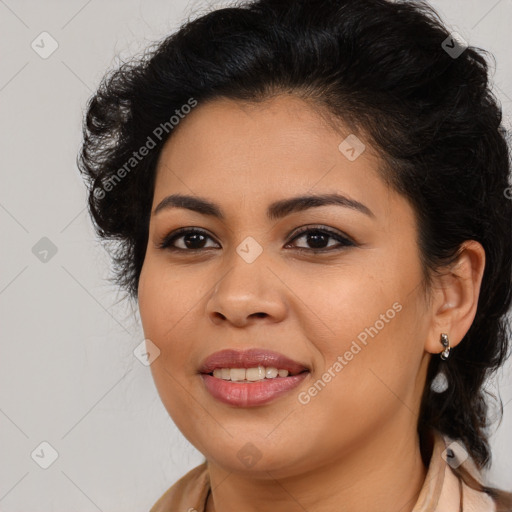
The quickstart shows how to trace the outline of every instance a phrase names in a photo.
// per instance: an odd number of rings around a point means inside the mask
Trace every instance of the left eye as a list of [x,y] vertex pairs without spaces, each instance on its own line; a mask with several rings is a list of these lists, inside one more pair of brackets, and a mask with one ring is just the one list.
[[[304,239],[311,247],[306,247],[294,246],[298,249],[313,252],[337,249],[344,247],[357,245],[353,241],[339,233],[333,232],[324,228],[306,228],[295,234],[291,241],[285,246],[287,246],[300,239]],[[159,249],[164,249],[189,252],[213,247],[216,245],[208,247],[206,244],[208,239],[213,240],[205,231],[194,229],[188,229],[184,228],[165,237],[158,245]],[[337,244],[328,244],[328,239],[332,239],[338,242]],[[175,242],[180,241],[179,247]]]
[[[304,238],[308,244],[314,246],[310,248],[298,247],[298,249],[312,251],[312,252],[319,251],[337,249],[348,246],[355,246],[355,243],[347,237],[335,232],[333,232],[324,228],[305,228],[293,237],[292,242],[299,239]],[[336,240],[339,244],[327,245],[325,243],[329,238]]]

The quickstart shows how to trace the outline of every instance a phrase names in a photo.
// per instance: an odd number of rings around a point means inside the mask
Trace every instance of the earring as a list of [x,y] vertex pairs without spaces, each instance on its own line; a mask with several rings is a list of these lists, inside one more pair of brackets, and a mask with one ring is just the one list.
[[[436,393],[442,393],[448,389],[449,385],[447,377],[442,367],[439,372],[432,381],[431,386],[432,391]],[[448,335],[446,333],[442,333],[440,337],[440,341],[444,348],[440,355],[441,359],[445,360],[449,357],[450,351],[450,347]]]
[[442,368],[432,381],[431,384],[431,388],[433,392],[438,393],[442,393],[448,389],[449,385],[447,377]]
[[440,339],[440,341],[444,348],[440,355],[441,359],[445,360],[449,357],[450,351],[450,347],[448,335],[446,333],[442,333]]

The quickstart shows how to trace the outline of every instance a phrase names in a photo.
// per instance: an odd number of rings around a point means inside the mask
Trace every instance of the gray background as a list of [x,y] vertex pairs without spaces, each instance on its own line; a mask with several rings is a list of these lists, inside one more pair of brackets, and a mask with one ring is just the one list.
[[[175,30],[186,17],[208,11],[208,3],[161,0],[88,1],[80,0],[56,1],[0,0],[0,33],[2,63],[0,67],[1,155],[0,221],[2,229],[0,292],[1,357],[0,362],[0,511],[147,511],[160,495],[183,474],[201,462],[203,458],[178,431],[159,401],[149,370],[134,357],[133,351],[143,339],[138,313],[119,301],[119,293],[107,282],[109,259],[96,240],[85,207],[85,189],[75,165],[84,106],[105,70],[116,63],[116,56],[126,57],[143,49],[147,44]],[[496,57],[495,91],[504,106],[506,127],[511,127],[512,99],[512,63],[510,59],[512,0],[439,0],[432,2],[452,29],[458,31],[469,43],[490,50]],[[512,374],[510,363],[498,383],[505,406],[503,422],[492,439],[494,463],[490,476],[493,483],[512,489]],[[44,49],[39,36],[45,30],[60,46],[45,60],[30,46],[35,39],[40,52],[51,49],[51,40],[45,35]],[[59,456],[47,470],[36,464],[50,461],[51,449],[39,446],[44,440],[52,445]]]

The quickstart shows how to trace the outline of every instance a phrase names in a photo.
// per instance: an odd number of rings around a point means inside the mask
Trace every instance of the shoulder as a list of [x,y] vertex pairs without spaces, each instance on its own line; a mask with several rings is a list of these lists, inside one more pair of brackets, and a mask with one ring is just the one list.
[[486,493],[471,487],[464,482],[462,483],[463,489],[463,510],[470,512],[498,512],[495,501],[493,500],[491,496]]
[[209,475],[206,461],[200,465],[192,469],[171,486],[159,499],[151,508],[150,512],[171,512],[178,510],[186,512],[190,511],[203,512],[206,500],[210,487]]
[[476,512],[501,512],[493,498],[486,491],[487,487],[482,484],[483,478],[478,468],[465,449],[463,444],[443,435],[439,432],[432,432],[433,447],[425,482],[413,512],[440,512],[453,511]]
[[441,447],[443,451],[441,455],[445,468],[443,491],[441,494],[438,506],[444,504],[444,500],[449,503],[448,493],[452,495],[452,501],[456,495],[455,501],[458,506],[457,510],[461,510],[469,512],[499,512],[494,499],[486,491],[487,488],[484,483],[484,476],[466,450],[461,441],[456,441],[446,436],[443,436]]

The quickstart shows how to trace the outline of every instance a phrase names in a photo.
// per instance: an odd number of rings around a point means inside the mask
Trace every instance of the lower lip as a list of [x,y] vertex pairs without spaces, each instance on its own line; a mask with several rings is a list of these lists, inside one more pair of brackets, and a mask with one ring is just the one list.
[[294,376],[280,377],[252,382],[235,382],[229,381],[206,374],[200,374],[205,384],[206,388],[213,397],[222,402],[237,407],[252,407],[265,404],[285,394],[298,386],[309,374],[309,372],[304,372]]

